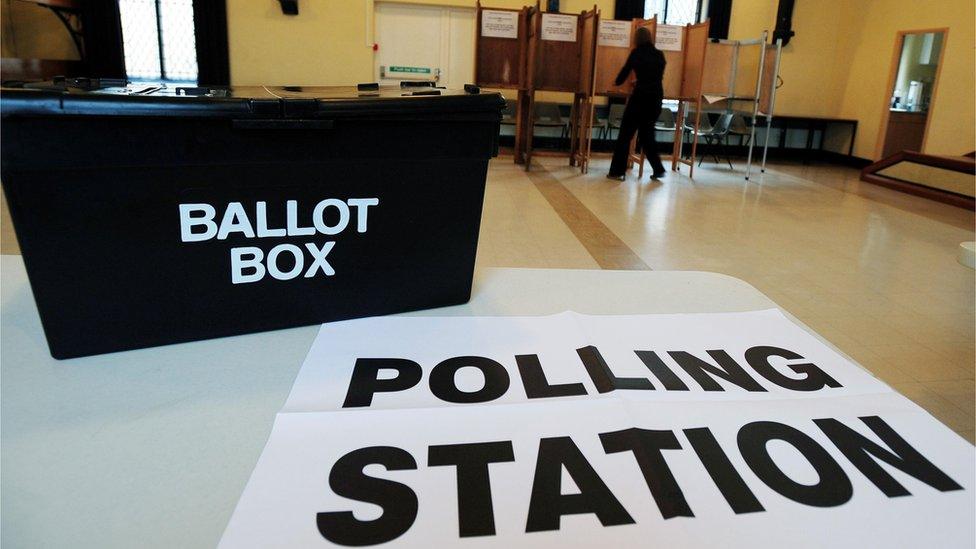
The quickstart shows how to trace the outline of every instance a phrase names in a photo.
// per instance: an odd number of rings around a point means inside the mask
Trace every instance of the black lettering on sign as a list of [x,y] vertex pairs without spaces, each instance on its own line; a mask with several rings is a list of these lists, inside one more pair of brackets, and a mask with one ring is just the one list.
[[[343,407],[369,407],[376,392],[395,392],[405,390],[418,384],[422,376],[422,370],[419,364],[411,360],[396,358],[360,358],[356,361]],[[379,379],[379,371],[385,369],[395,370],[398,375],[389,379]]]
[[798,379],[785,376],[769,363],[769,357],[782,357],[790,360],[805,359],[800,355],[789,350],[768,346],[759,346],[748,349],[745,353],[745,361],[758,373],[770,381],[784,388],[796,391],[816,391],[825,387],[838,388],[842,385],[813,363],[793,364],[786,366],[798,374],[805,374],[803,378]]
[[[609,526],[635,523],[632,518],[592,467],[570,437],[541,438],[531,494],[526,528],[526,532],[559,530],[562,515],[595,513],[603,526]],[[564,466],[581,493],[562,495],[561,490],[561,475]]]
[[909,496],[910,492],[878,464],[876,458],[938,490],[944,492],[964,489],[962,487],[923,456],[901,437],[883,420],[877,416],[869,416],[860,418],[881,440],[890,450],[872,441],[835,419],[827,418],[813,420],[850,462],[888,497]]
[[718,367],[685,351],[672,351],[668,353],[705,391],[725,391],[714,379],[713,376],[725,380],[751,392],[765,392],[766,390],[757,382],[724,350],[710,350],[706,353],[717,362]]
[[588,394],[582,383],[550,384],[546,378],[538,357],[535,353],[528,355],[517,355],[515,358],[523,384],[526,395],[528,399],[570,396],[579,396]]
[[661,382],[666,390],[671,391],[689,391],[688,387],[662,360],[654,351],[643,351],[637,350],[635,353],[656,378]]
[[[510,385],[510,379],[507,371],[502,365],[495,361],[487,358],[475,356],[462,356],[445,360],[435,366],[430,373],[429,382],[432,393],[438,398],[447,402],[458,403],[476,403],[487,402],[498,398],[505,394]],[[481,389],[473,392],[462,392],[456,385],[456,372],[465,367],[474,367],[481,371],[484,377],[485,383]]]
[[[851,499],[853,490],[851,483],[845,472],[826,450],[813,439],[797,429],[781,423],[766,421],[748,423],[739,430],[737,438],[739,449],[745,461],[757,476],[772,489],[785,497],[802,504],[819,507],[830,507],[844,504]],[[819,478],[816,484],[810,485],[801,484],[788,477],[774,462],[768,451],[767,444],[774,440],[782,440],[796,448],[814,468]]]
[[735,513],[739,514],[766,511],[733,465],[711,432],[708,428],[692,428],[683,431],[714,483]]
[[514,462],[513,446],[511,441],[492,442],[431,446],[428,452],[428,466],[455,466],[458,498],[459,537],[495,535],[495,528],[489,471],[489,463]]
[[672,431],[648,430],[633,428],[626,430],[599,434],[602,444],[607,453],[632,452],[644,477],[646,483],[663,517],[667,519],[679,516],[693,517],[694,515],[662,454],[662,450],[681,450],[681,445]]
[[395,447],[379,446],[354,450],[340,458],[333,466],[329,476],[329,484],[334,493],[343,497],[379,505],[384,510],[378,519],[363,521],[357,520],[351,511],[317,513],[316,519],[318,530],[323,537],[333,543],[348,546],[363,546],[384,543],[397,538],[409,530],[416,518],[418,510],[418,498],[410,487],[394,481],[367,476],[362,470],[368,465],[378,464],[390,471],[413,470],[418,467],[414,458],[406,451]]
[[597,348],[591,345],[576,350],[594,384],[600,394],[620,389],[627,390],[653,390],[654,386],[650,381],[644,378],[622,378],[615,376]]

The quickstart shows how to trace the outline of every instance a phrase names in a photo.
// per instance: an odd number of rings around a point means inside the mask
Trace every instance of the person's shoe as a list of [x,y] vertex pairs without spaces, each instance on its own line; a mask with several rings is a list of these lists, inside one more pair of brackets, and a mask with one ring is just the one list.
[[667,173],[666,171],[662,170],[663,171],[658,171],[653,173],[651,177],[654,179],[660,179],[664,177]]
[[608,173],[606,177],[608,179],[620,181],[624,181],[626,179],[626,175],[625,174],[617,175],[610,174]]

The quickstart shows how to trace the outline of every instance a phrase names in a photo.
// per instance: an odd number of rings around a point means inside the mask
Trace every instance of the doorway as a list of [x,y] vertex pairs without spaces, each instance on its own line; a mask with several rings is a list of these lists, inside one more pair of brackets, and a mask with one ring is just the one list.
[[923,151],[937,86],[948,28],[901,31],[897,34],[882,120],[876,157],[882,159],[904,150],[919,152]]
[[378,48],[374,57],[374,73],[377,82],[389,84],[406,80],[434,80],[438,85],[453,89],[459,89],[474,80],[474,41],[476,22],[475,10],[470,8],[442,7],[391,2],[376,2],[375,7],[375,41]]

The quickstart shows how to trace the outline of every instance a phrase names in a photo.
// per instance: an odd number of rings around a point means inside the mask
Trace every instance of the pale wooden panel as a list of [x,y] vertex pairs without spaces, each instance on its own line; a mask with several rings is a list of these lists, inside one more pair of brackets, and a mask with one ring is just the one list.
[[663,51],[666,63],[663,82],[664,94],[665,98],[674,99],[680,98],[681,94],[681,87],[684,68],[684,51]]
[[580,46],[580,65],[579,82],[577,92],[589,94],[592,92],[595,64],[596,60],[595,55],[599,18],[595,9],[581,14],[578,35]]
[[731,84],[736,45],[730,44],[709,42],[706,46],[703,78],[702,83],[702,94],[706,94],[728,96]]
[[756,89],[759,67],[759,61],[762,50],[762,45],[744,45],[739,47],[738,59],[735,86],[735,93],[736,97],[745,98],[755,98],[756,94]]
[[[537,48],[534,86],[535,90],[575,92],[579,83],[580,75],[580,36],[577,32],[577,40],[573,42],[566,42],[541,39],[541,13],[537,20]],[[564,14],[579,18],[579,15]]]
[[701,95],[706,51],[708,43],[709,21],[699,24],[686,26],[683,49],[685,54],[683,70],[683,79],[680,89],[681,96],[690,99],[696,99]]
[[625,96],[632,90],[635,79],[633,72],[626,83],[619,87],[615,85],[615,79],[620,70],[624,66],[633,46],[633,37],[635,26],[632,21],[630,33],[630,47],[597,46],[596,55],[595,86],[595,94],[603,96]]
[[775,73],[775,67],[777,58],[775,45],[767,45],[765,51],[765,57],[761,84],[759,108],[760,112],[766,114],[772,114],[770,111],[773,89],[777,85]]

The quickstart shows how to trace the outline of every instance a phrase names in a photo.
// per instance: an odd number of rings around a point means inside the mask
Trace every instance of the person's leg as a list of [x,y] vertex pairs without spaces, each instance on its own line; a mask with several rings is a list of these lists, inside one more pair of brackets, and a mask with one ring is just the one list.
[[655,124],[661,111],[661,105],[660,101],[652,103],[646,117],[642,122],[639,139],[643,145],[643,149],[644,153],[651,165],[654,177],[657,177],[665,173],[665,169],[660,158],[657,148]]
[[626,173],[627,162],[630,151],[630,145],[634,135],[638,128],[638,124],[636,104],[633,98],[628,102],[623,115],[616,142],[609,172],[610,176],[620,176]]

